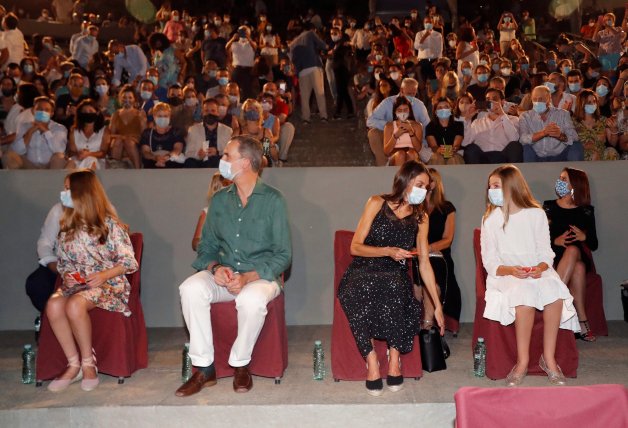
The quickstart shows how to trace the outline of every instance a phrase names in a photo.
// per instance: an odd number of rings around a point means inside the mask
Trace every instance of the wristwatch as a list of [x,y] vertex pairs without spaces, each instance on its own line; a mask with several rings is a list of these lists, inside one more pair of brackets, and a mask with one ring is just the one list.
[[222,267],[222,265],[217,263],[218,264],[213,265],[210,270],[211,274],[214,275],[218,268]]

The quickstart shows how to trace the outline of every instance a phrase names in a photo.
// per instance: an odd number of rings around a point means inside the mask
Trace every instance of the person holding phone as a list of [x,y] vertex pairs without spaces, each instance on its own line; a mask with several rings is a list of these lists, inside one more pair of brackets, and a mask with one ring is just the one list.
[[232,81],[237,83],[241,90],[243,98],[254,98],[255,94],[253,90],[253,68],[255,61],[255,53],[257,49],[257,43],[251,37],[251,30],[244,25],[239,27],[237,32],[233,36],[227,43],[225,47],[227,53],[232,56],[232,65],[234,68],[232,72]]
[[592,261],[584,250],[585,245],[590,251],[595,251],[598,247],[598,241],[595,222],[594,208],[591,204],[588,176],[583,170],[567,167],[562,170],[555,184],[557,199],[544,201],[543,207],[549,220],[552,249],[556,255],[555,262],[556,269],[563,282],[567,284],[574,298],[574,303],[579,319],[581,332],[577,337],[585,341],[592,342],[596,340],[595,334],[591,330],[587,319],[585,302],[586,286],[586,275],[592,266]]
[[408,160],[419,160],[419,153],[422,147],[423,131],[423,125],[414,119],[411,102],[405,96],[400,96],[396,98],[393,108],[393,121],[386,124],[384,131],[384,152],[389,160],[389,165],[399,166]]
[[72,383],[81,381],[81,389],[88,391],[95,389],[99,382],[95,356],[92,347],[91,321],[88,313],[96,307],[127,316],[131,314],[128,304],[130,285],[125,275],[135,272],[138,266],[126,227],[118,218],[100,182],[92,170],[79,170],[66,176],[64,188],[59,197],[64,210],[61,217],[57,248],[57,271],[64,281],[47,302],[46,313],[54,333],[68,361],[67,369],[47,386],[49,390],[55,392],[64,390]]
[[503,12],[500,18],[498,26],[498,30],[500,31],[500,50],[502,57],[506,57],[510,50],[510,44],[511,40],[516,39],[516,32],[518,28],[518,25],[512,13],[510,12]]
[[351,244],[351,255],[355,257],[341,280],[338,290],[338,298],[347,317],[359,351],[366,361],[368,371],[366,383],[367,393],[376,397],[384,393],[377,355],[373,348],[373,338],[385,339],[389,347],[389,367],[386,381],[388,389],[394,392],[400,390],[403,385],[400,363],[400,354],[412,351],[414,337],[419,333],[421,309],[418,301],[413,298],[413,291],[406,261],[418,252],[420,274],[435,305],[434,315],[443,336],[445,324],[434,275],[429,259],[428,239],[429,219],[424,202],[430,182],[430,177],[427,168],[422,163],[412,160],[401,165],[394,178],[392,191],[388,194],[371,196],[366,204]]
[[487,273],[484,317],[505,325],[515,324],[517,351],[517,361],[506,378],[506,385],[511,387],[520,385],[527,373],[530,356],[530,343],[536,310],[543,311],[543,351],[538,364],[547,374],[551,385],[564,385],[566,380],[555,358],[557,337],[559,328],[576,331],[580,330],[571,294],[553,267],[554,253],[551,246],[548,220],[540,205],[534,198],[524,177],[516,166],[510,164],[498,167],[489,175],[486,193],[486,211],[483,217],[481,229],[481,259]]

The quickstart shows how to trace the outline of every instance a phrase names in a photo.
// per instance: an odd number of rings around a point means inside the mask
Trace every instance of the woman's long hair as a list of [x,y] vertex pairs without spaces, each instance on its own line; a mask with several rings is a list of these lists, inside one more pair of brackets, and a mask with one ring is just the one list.
[[434,188],[429,194],[429,210],[433,211],[437,210],[442,213],[445,206],[446,201],[443,183],[442,182],[442,178],[439,172],[434,168],[429,168],[428,171],[431,179],[434,183]]
[[576,206],[586,206],[591,205],[590,187],[587,174],[583,170],[567,167],[563,169],[567,174],[569,178],[569,181],[573,190],[573,199]]
[[79,170],[66,175],[68,181],[74,208],[64,207],[63,214],[60,221],[60,231],[65,233],[64,241],[69,241],[73,239],[77,231],[85,231],[90,235],[98,239],[100,244],[105,244],[109,231],[105,221],[107,217],[111,217],[125,228],[127,226],[120,223],[116,213],[111,204],[100,182],[94,172],[90,170]]
[[[418,161],[411,160],[404,163],[399,169],[395,175],[393,182],[392,193],[381,195],[385,202],[389,202],[399,207],[405,200],[405,196],[406,190],[411,181],[419,175],[425,173],[429,178],[430,174],[426,166]],[[423,217],[426,213],[426,204],[425,201],[417,205],[412,205],[413,213],[414,218],[421,224],[423,220]]]
[[489,182],[491,177],[496,176],[500,177],[502,184],[502,188],[504,199],[502,210],[504,215],[504,229],[508,222],[510,213],[509,210],[511,200],[518,208],[541,208],[540,204],[533,196],[527,183],[521,171],[515,165],[509,164],[496,168],[488,177],[486,189],[486,200],[487,208],[483,220],[487,219],[491,213],[495,210],[496,206],[492,204],[488,198],[488,190],[490,186]]

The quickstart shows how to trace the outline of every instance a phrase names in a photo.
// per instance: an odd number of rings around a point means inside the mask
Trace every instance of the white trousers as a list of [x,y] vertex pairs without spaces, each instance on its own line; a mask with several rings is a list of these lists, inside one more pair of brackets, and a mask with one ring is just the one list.
[[267,312],[267,304],[280,294],[280,288],[277,283],[264,280],[259,280],[246,284],[238,295],[233,295],[224,287],[217,285],[214,280],[214,276],[209,271],[201,271],[187,278],[179,287],[183,315],[190,334],[190,346],[189,353],[193,365],[199,367],[206,367],[214,363],[214,351],[210,312],[211,303],[223,302],[235,300],[237,313],[238,331],[236,339],[231,350],[228,363],[233,367],[239,367],[246,366],[250,362],[253,349],[264,323]]

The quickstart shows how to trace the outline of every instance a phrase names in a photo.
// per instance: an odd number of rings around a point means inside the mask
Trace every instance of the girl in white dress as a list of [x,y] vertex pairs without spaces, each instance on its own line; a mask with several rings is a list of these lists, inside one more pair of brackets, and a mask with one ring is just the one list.
[[580,331],[571,293],[552,267],[554,256],[550,243],[549,228],[547,218],[539,203],[534,199],[524,178],[519,169],[513,165],[503,165],[489,175],[487,209],[483,219],[481,231],[481,251],[483,264],[487,272],[484,317],[508,325],[514,321],[517,345],[517,362],[506,379],[507,386],[518,386],[528,372],[530,342],[536,309],[543,311],[544,331],[543,352],[538,365],[548,374],[551,385],[563,385],[567,382],[555,359],[556,342],[559,328]]

